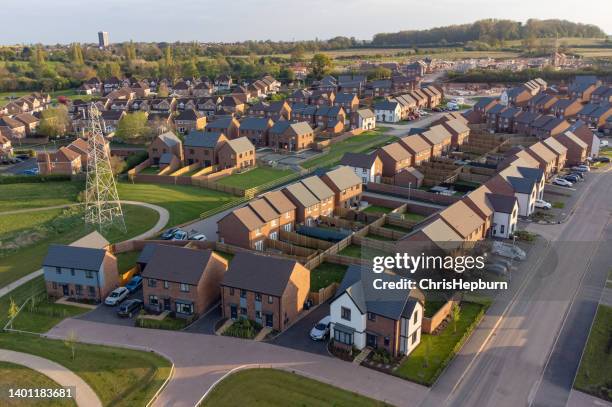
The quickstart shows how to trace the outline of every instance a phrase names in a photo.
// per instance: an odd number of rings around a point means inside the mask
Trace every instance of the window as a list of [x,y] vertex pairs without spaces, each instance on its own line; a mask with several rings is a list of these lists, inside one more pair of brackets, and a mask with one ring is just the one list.
[[75,269],[73,268],[70,269],[71,276],[75,276]]
[[345,307],[341,307],[341,318],[345,320],[350,321],[351,319],[351,311],[350,309]]
[[154,306],[158,305],[158,297],[155,295],[149,295],[149,304]]
[[375,321],[376,319],[376,315],[372,313],[368,312],[367,315],[368,320],[371,321]]
[[504,233],[505,225],[500,225],[500,233],[502,234]]
[[234,291],[235,291],[233,287],[230,287],[229,290],[229,295],[232,296],[234,295]]
[[82,286],[78,284],[76,286],[75,284],[75,289],[76,295],[81,295],[82,293]]
[[246,298],[247,292],[246,290],[241,289],[240,292],[240,298]]
[[85,274],[86,278],[90,279],[93,278],[93,272],[91,271],[86,271]]
[[88,286],[89,295],[91,296],[95,296],[95,287],[93,286]]
[[414,313],[413,322],[413,324],[417,324],[418,318],[418,311],[417,309]]
[[336,329],[334,331],[334,340],[340,343],[342,343],[348,345],[352,345],[353,343],[352,339],[353,335],[350,333],[343,332]]
[[52,282],[52,287],[53,289],[57,289],[57,283],[56,282]]
[[240,314],[246,316],[247,312],[247,308],[245,307],[240,307]]
[[262,298],[261,294],[260,293],[256,293],[255,296],[255,301],[257,301],[261,302]]
[[54,268],[56,269],[56,273],[59,274],[61,274],[61,268],[59,267]]
[[177,313],[191,315],[193,312],[193,306],[192,304],[178,303],[177,301],[176,306],[176,311]]
[[268,304],[272,304],[273,302],[273,298],[272,296],[268,296]]
[[387,337],[384,337],[384,346],[387,346],[387,348],[390,344],[390,339],[387,335]]
[[148,286],[151,287],[156,287],[156,280],[154,279],[148,279]]
[[417,339],[417,337],[418,331],[415,331],[411,336],[411,343],[414,344],[416,343]]
[[187,284],[181,283],[180,286],[180,291],[183,292],[189,292],[190,290],[189,285]]
[[168,281],[164,281],[163,283],[163,287],[166,289],[170,289],[169,288],[170,285]]

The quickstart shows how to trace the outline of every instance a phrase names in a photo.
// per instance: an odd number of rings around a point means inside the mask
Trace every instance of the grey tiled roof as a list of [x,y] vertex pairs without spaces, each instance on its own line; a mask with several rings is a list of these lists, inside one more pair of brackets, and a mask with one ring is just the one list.
[[104,259],[106,252],[104,249],[97,249],[71,246],[55,244],[51,244],[48,249],[47,254],[43,262],[43,266],[72,268],[93,271],[99,271]]

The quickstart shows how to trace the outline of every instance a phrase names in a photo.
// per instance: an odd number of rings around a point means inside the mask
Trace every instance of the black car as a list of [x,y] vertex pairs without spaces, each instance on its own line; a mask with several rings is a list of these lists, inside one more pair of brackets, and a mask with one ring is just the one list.
[[599,162],[606,163],[610,163],[610,158],[608,157],[600,157],[596,158],[596,161]]
[[117,311],[117,314],[122,317],[127,317],[131,318],[134,315],[138,313],[143,307],[143,301],[136,299],[132,299],[126,301],[122,303]]
[[167,229],[164,233],[161,234],[161,239],[164,240],[170,240],[179,229],[179,228],[174,227],[174,228]]
[[564,177],[564,179],[573,183],[577,183],[579,180],[579,178],[573,175],[568,175]]

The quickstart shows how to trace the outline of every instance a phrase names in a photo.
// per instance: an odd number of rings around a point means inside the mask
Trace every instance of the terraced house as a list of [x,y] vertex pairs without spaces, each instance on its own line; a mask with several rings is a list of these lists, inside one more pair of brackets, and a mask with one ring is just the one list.
[[321,180],[334,192],[334,203],[336,207],[347,208],[351,208],[358,207],[361,199],[362,187],[362,182],[361,178],[357,176],[351,168],[346,166],[341,166],[338,168],[328,172],[321,176]]

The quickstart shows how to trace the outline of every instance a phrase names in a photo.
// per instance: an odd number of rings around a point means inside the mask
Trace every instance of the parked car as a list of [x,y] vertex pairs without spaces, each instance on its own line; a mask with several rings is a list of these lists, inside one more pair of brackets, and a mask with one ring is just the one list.
[[200,241],[206,241],[207,239],[206,235],[202,234],[196,234],[189,237],[189,240]]
[[607,147],[609,144],[610,143],[606,140],[600,140],[600,147]]
[[175,227],[176,228],[171,228],[162,233],[161,238],[163,240],[168,240],[172,239],[172,238],[176,231],[177,231],[180,229]]
[[507,269],[505,266],[500,263],[487,263],[489,264],[485,264],[485,271],[498,275],[502,275],[507,273]]
[[595,161],[598,162],[606,163],[610,163],[610,158],[608,157],[597,157]]
[[316,341],[323,340],[329,335],[330,327],[330,316],[327,316],[322,319],[311,329],[310,334],[311,339]]
[[585,173],[577,172],[572,172],[568,175],[574,175],[581,179],[582,181],[585,177]]
[[38,168],[29,168],[31,169],[27,169],[21,172],[20,171],[20,175],[34,176],[39,174],[39,172]]
[[105,304],[110,306],[114,306],[121,303],[122,301],[126,299],[129,293],[129,290],[125,287],[119,287],[112,291],[109,295],[105,300]]
[[573,185],[573,183],[565,179],[561,178],[556,178],[551,182],[554,184],[560,186],[568,187],[572,187]]
[[579,178],[573,175],[567,175],[562,178],[570,182],[575,183],[579,182]]
[[514,245],[510,245],[496,240],[493,244],[491,252],[500,256],[512,259],[519,260],[525,260],[527,256],[525,251]]
[[132,299],[127,301],[120,305],[119,309],[117,310],[117,314],[122,317],[127,317],[132,318],[132,316],[138,313],[143,307],[143,301],[138,299]]
[[138,275],[132,277],[132,279],[124,286],[130,291],[128,292],[132,293],[136,291],[140,288],[142,287],[142,277]]
[[537,199],[535,202],[535,207],[538,208],[543,209],[547,209],[545,210],[551,209],[552,205],[550,203],[540,199]]
[[188,239],[188,235],[187,232],[179,229],[175,232],[170,240],[175,241],[179,241],[186,240]]
[[572,171],[583,172],[589,172],[590,170],[590,168],[588,166],[584,165],[580,165],[572,167],[571,168]]

